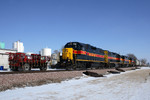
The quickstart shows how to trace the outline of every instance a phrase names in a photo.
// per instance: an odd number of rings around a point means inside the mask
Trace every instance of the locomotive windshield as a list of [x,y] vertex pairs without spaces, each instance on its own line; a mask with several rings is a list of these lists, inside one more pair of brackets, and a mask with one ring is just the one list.
[[79,43],[75,42],[69,42],[71,43],[67,43],[65,46],[65,48],[72,48],[76,50],[81,50],[82,48],[82,47]]

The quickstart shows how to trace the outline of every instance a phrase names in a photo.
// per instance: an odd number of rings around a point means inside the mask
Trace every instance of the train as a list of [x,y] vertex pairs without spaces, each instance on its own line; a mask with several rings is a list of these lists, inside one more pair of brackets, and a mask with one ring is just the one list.
[[62,55],[61,59],[59,63],[59,65],[61,68],[70,69],[82,69],[93,68],[97,69],[110,68],[114,68],[129,67],[136,66],[136,59],[123,55],[117,54],[119,53],[112,52],[108,50],[104,50],[100,48],[98,48],[89,44],[82,43],[78,42],[68,42],[64,47],[62,51]]
[[[140,62],[137,60],[133,58],[113,52],[99,48],[96,47],[89,44],[82,43],[78,42],[68,42],[64,47],[62,50],[62,54],[59,59],[59,62],[51,68],[63,68],[67,70],[86,69],[90,68],[91,69],[97,69],[112,68],[116,68],[131,67],[136,66],[139,64],[140,66]],[[34,54],[28,55],[24,53],[9,53],[9,65],[11,70],[16,71],[30,71],[32,67],[33,68],[40,68],[40,70],[45,71],[47,68],[47,64],[52,60],[50,57],[46,56],[42,56],[39,54]]]

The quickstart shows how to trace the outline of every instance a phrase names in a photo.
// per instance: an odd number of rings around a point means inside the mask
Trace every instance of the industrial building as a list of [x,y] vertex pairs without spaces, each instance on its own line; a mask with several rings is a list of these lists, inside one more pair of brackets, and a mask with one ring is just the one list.
[[18,41],[13,43],[13,48],[11,49],[5,49],[5,43],[1,42],[0,43],[0,69],[8,69],[9,67],[9,63],[8,59],[9,57],[9,53],[23,52],[24,52],[24,47],[22,42]]
[[0,64],[1,68],[6,69],[10,68],[9,67],[9,63],[8,59],[10,51],[12,53],[16,53],[17,51],[18,50],[5,49],[0,49]]

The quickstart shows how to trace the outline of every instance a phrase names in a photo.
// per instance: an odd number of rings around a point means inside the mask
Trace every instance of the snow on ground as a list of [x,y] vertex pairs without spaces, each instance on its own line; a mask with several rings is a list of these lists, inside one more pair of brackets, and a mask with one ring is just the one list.
[[[0,70],[0,72],[13,72],[9,69],[5,70]],[[40,69],[38,68],[33,68],[30,70],[35,71],[40,71]],[[50,68],[46,69],[49,70],[66,70],[64,69],[58,69],[52,68],[54,69]]]
[[94,78],[96,77],[89,77],[85,75],[83,75],[83,77],[78,78],[80,79],[75,78],[71,80],[67,80],[60,83],[56,83],[39,86],[31,87],[20,88],[16,88],[12,90],[8,90],[6,91],[0,92],[0,99],[3,100],[31,100],[29,99],[36,100],[150,100],[150,68],[144,68],[136,70],[130,71],[124,73],[118,74],[112,75],[114,74],[107,75],[104,77]]
[[9,69],[7,70],[0,70],[0,72],[11,72],[11,70]]

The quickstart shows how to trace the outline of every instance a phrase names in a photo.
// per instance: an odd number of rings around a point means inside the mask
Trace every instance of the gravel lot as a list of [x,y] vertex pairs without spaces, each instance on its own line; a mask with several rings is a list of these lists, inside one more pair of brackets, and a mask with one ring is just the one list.
[[[82,73],[84,70],[82,71],[68,71],[58,72],[54,72],[38,73],[33,73],[17,74],[4,74],[0,75],[0,91],[3,91],[9,89],[13,89],[15,87],[20,87],[33,86],[40,85],[48,83],[60,82],[66,80],[73,78],[77,78],[83,75]],[[114,69],[105,69],[103,70],[91,70],[94,72],[101,74],[107,74],[107,71],[110,70],[114,71]]]

